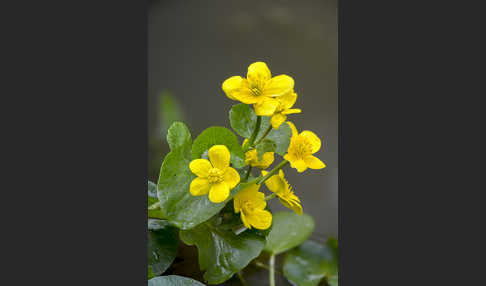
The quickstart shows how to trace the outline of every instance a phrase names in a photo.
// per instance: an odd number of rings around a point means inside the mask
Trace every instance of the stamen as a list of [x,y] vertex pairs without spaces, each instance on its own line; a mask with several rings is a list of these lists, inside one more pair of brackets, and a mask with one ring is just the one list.
[[208,180],[210,184],[214,184],[219,183],[223,181],[223,172],[217,168],[213,168],[209,170],[208,176]]

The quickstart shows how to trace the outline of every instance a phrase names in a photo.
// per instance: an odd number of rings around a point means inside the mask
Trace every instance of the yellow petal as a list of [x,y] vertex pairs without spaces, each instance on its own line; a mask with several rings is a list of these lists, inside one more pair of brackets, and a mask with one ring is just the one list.
[[311,131],[306,131],[308,130],[301,132],[299,136],[302,136],[307,138],[310,143],[312,147],[312,153],[314,153],[318,151],[321,147],[321,140]]
[[275,99],[267,97],[268,98],[264,98],[263,102],[260,104],[255,104],[254,107],[256,115],[263,116],[272,116],[276,110],[279,105],[279,102]]
[[210,189],[209,192],[209,200],[214,203],[218,203],[222,202],[228,198],[229,196],[230,191],[229,187],[226,182],[223,181],[223,182],[215,184],[212,184]]
[[190,191],[191,195],[196,196],[206,195],[209,191],[210,189],[210,185],[207,179],[203,178],[196,178],[191,182],[190,187]]
[[256,149],[252,149],[252,150],[246,152],[245,155],[245,163],[247,164],[251,164],[253,168],[253,164],[257,161],[257,153]]
[[303,211],[302,207],[299,203],[285,200],[285,199],[280,198],[279,200],[281,204],[288,208],[292,210],[296,213],[300,215],[304,212]]
[[225,172],[224,176],[224,180],[228,185],[230,189],[234,188],[240,181],[240,177],[239,174],[234,168],[228,167]]
[[212,167],[211,163],[207,160],[205,159],[196,159],[192,161],[191,161],[189,165],[190,171],[199,177],[200,177],[204,178],[208,176],[208,173],[209,171]]
[[263,88],[265,82],[271,79],[271,73],[269,69],[265,63],[263,62],[257,62],[253,63],[248,67],[247,78],[250,82],[256,84],[260,87]]
[[266,96],[270,96],[273,97],[285,95],[287,93],[292,91],[294,87],[294,81],[290,76],[286,75],[279,75],[272,78],[267,82],[263,91],[262,94]]
[[234,196],[234,200],[239,202],[238,203],[241,208],[246,200],[247,201],[263,200],[265,203],[264,198],[264,194],[260,192],[259,191],[260,185],[254,184],[253,184],[249,186],[239,192]]
[[251,229],[251,226],[246,217],[244,213],[245,212],[241,212],[240,217],[242,221],[246,228]]
[[263,210],[255,210],[254,212],[248,215],[246,219],[247,219],[248,223],[252,225],[254,227],[262,230],[267,229],[271,226],[272,220],[272,215],[269,211]]
[[280,125],[287,119],[287,116],[281,113],[275,113],[271,118],[271,124],[274,130],[275,128],[275,130],[279,129]]
[[[265,184],[269,190],[276,193],[281,192],[285,190],[285,184],[282,180],[282,178],[278,175],[273,175],[273,176],[266,180],[265,183]],[[264,171],[262,171],[262,175],[264,176],[269,172]]]
[[213,167],[217,168],[221,170],[225,170],[229,165],[230,161],[230,156],[231,158],[230,152],[226,146],[224,145],[215,145],[210,148],[208,152],[208,156]]
[[297,129],[293,123],[289,121],[287,121],[287,123],[290,127],[292,131],[292,137],[297,136],[298,136],[298,131]]
[[297,95],[294,91],[287,93],[277,98],[281,104],[283,108],[284,109],[288,109],[292,107],[296,101],[297,97]]
[[241,76],[232,76],[224,81],[222,85],[222,88],[225,93],[227,97],[233,100],[237,100],[235,96],[236,92],[237,94],[241,88],[243,79]]
[[269,167],[274,161],[274,152],[267,152],[263,154],[262,159],[255,167],[262,169],[265,169]]
[[241,87],[238,91],[233,93],[232,95],[235,99],[240,101],[246,104],[253,104],[258,102],[260,97],[255,95],[251,90],[250,87],[249,82],[245,79],[243,79],[241,83]]
[[326,167],[326,166],[321,160],[314,156],[310,155],[304,158],[304,159],[306,166],[312,169],[322,169]]
[[296,160],[290,161],[291,167],[297,169],[298,172],[301,173],[305,171],[308,168],[306,163],[301,159]]
[[288,109],[283,111],[282,110],[282,114],[288,115],[289,114],[294,114],[303,112],[300,110],[302,109]]

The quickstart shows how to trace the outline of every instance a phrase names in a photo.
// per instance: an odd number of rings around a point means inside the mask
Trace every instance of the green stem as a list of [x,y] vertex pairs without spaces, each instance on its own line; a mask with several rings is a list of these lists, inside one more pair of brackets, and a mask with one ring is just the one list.
[[237,272],[238,277],[240,280],[243,286],[247,286],[246,282],[240,270],[239,272]]
[[[256,265],[254,266],[262,268],[264,269],[269,270],[271,269],[266,265],[262,263],[257,261],[258,262],[256,262],[252,265]],[[275,273],[281,275],[282,273],[280,271],[276,270],[275,269]]]
[[245,182],[247,181],[251,172],[252,167],[251,164],[248,168],[248,169],[245,176],[244,181]]
[[270,257],[269,262],[269,276],[270,286],[275,286],[275,256],[273,253]]
[[250,148],[253,144],[260,129],[262,117],[261,116],[257,116],[257,120],[254,131],[249,140],[247,143],[246,145],[245,143],[244,150],[242,150],[246,153]]
[[266,181],[268,179],[275,174],[286,165],[290,162],[286,160],[283,160],[283,161],[267,174],[262,178],[258,181],[257,182],[258,185],[260,185]]
[[268,134],[272,129],[272,125],[269,125],[262,137],[256,142],[255,141],[255,145],[256,145],[262,141]]
[[265,197],[265,201],[271,200],[272,199],[276,197],[278,195],[276,193],[272,193],[272,194]]

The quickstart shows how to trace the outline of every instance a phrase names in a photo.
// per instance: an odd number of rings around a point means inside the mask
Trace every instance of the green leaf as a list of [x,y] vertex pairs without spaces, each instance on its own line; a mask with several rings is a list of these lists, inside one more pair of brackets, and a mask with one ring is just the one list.
[[337,245],[329,241],[326,245],[323,245],[313,241],[309,240],[298,247],[291,250],[284,259],[283,271],[286,278],[299,286],[316,286],[323,278],[327,278],[330,285],[337,285],[338,269],[337,258]]
[[328,278],[327,277],[327,281],[330,286],[338,286],[338,275],[334,275],[336,276],[332,276]]
[[256,145],[256,147],[258,159],[260,161],[262,160],[262,156],[267,152],[275,152],[276,150],[276,143],[268,139],[264,139]]
[[147,274],[148,279],[150,279],[154,277],[155,277],[155,276],[150,266],[148,266],[148,276]]
[[[292,135],[291,127],[285,122],[281,124],[278,130],[272,129],[265,138],[272,141],[276,144],[276,150],[275,152],[282,156],[286,154],[290,143],[290,139]],[[260,131],[257,136],[258,141],[263,135],[265,131],[270,125],[270,117],[263,117],[262,124]]]
[[167,276],[162,276],[153,278],[148,281],[148,286],[204,286],[204,284],[190,278],[180,276],[176,275],[171,275]]
[[309,215],[305,214],[299,215],[293,212],[276,212],[273,216],[272,225],[272,229],[266,240],[265,251],[275,254],[278,254],[286,251],[304,242],[310,235],[314,229],[314,219]]
[[[157,195],[157,185],[150,181],[148,181],[148,207],[149,207],[159,202]],[[162,219],[164,218],[160,208],[156,209],[148,209],[148,217],[154,218],[158,218]]]
[[253,109],[249,105],[241,103],[239,104],[233,105],[229,113],[231,126],[236,133],[241,136],[245,138],[249,138],[252,134],[255,127],[257,117]]
[[224,127],[216,127],[218,126],[205,129],[196,139],[193,144],[192,149],[192,159],[202,158],[203,154],[207,152],[213,145],[225,145],[229,150],[231,154],[231,163],[234,168],[240,168],[244,167],[245,163],[245,156],[236,135],[228,129]]
[[195,177],[189,169],[189,164],[191,161],[191,135],[187,127],[183,123],[177,122],[170,127],[167,137],[167,140],[170,146],[171,151],[165,158],[162,164],[157,187],[158,189],[158,196],[161,206],[161,212],[164,217],[177,227],[183,229],[189,229],[207,220],[220,211],[224,207],[225,202],[217,204],[210,202],[207,196],[192,196],[189,191],[189,187],[191,182]]
[[220,221],[222,217],[218,217],[206,223],[202,224],[191,230],[180,231],[180,237],[183,242],[189,245],[196,245],[198,249],[199,264],[201,270],[205,270],[204,279],[210,284],[217,284],[222,283],[230,278],[237,272],[246,267],[250,261],[257,257],[261,252],[263,248],[265,240],[263,236],[247,231],[237,235],[225,223]]
[[178,242],[178,229],[171,225],[166,221],[159,221],[157,229],[148,230],[147,233],[148,236],[147,249],[148,264],[154,275],[160,275],[171,265],[177,254]]

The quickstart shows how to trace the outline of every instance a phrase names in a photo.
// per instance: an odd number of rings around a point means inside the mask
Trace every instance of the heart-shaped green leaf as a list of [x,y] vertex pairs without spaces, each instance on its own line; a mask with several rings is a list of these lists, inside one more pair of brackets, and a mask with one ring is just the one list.
[[277,212],[273,214],[272,225],[272,229],[268,235],[265,247],[265,251],[275,254],[278,254],[286,251],[304,242],[310,235],[314,229],[314,219],[309,215],[305,214],[299,215],[293,212]]
[[237,235],[226,224],[221,222],[221,218],[215,218],[190,230],[180,231],[180,237],[183,242],[189,245],[196,245],[198,249],[200,270],[205,270],[204,279],[210,284],[217,284],[222,283],[230,278],[237,272],[246,267],[250,261],[257,257],[261,252],[264,246],[265,238],[257,233],[246,231]]
[[[160,275],[171,265],[177,254],[178,242],[178,229],[175,227],[170,225],[169,222],[160,220],[157,225],[159,226],[147,231],[148,238],[147,249],[148,265],[151,270],[154,275]],[[150,269],[149,270],[150,275]]]
[[204,284],[190,278],[174,275],[170,275],[168,276],[162,276],[153,278],[148,281],[148,286],[204,286]]
[[245,156],[238,140],[237,136],[231,131],[224,127],[220,127],[216,126],[214,127],[210,127],[204,130],[195,140],[192,147],[192,159],[202,158],[204,153],[206,153],[212,146],[217,145],[225,145],[229,150],[231,154],[231,163],[234,168],[241,168],[245,166],[245,161],[244,163]]
[[257,117],[253,109],[249,105],[241,103],[242,104],[237,104],[232,106],[229,114],[231,126],[236,133],[241,136],[245,138],[249,138],[253,132],[256,122]]
[[327,279],[328,284],[334,286],[338,286],[338,266],[337,245],[334,240],[331,239],[324,245],[308,240],[298,247],[295,248],[290,251],[285,258],[283,268],[285,277],[294,283],[299,286],[316,286],[323,278]]
[[167,138],[171,151],[165,158],[162,164],[157,187],[158,189],[158,196],[161,207],[161,214],[174,225],[182,229],[189,229],[207,220],[221,210],[224,206],[225,202],[217,204],[210,202],[207,196],[192,196],[189,191],[189,187],[191,182],[195,177],[189,169],[189,165],[192,159],[191,154],[191,135],[187,127],[182,123],[176,121],[169,129]]

